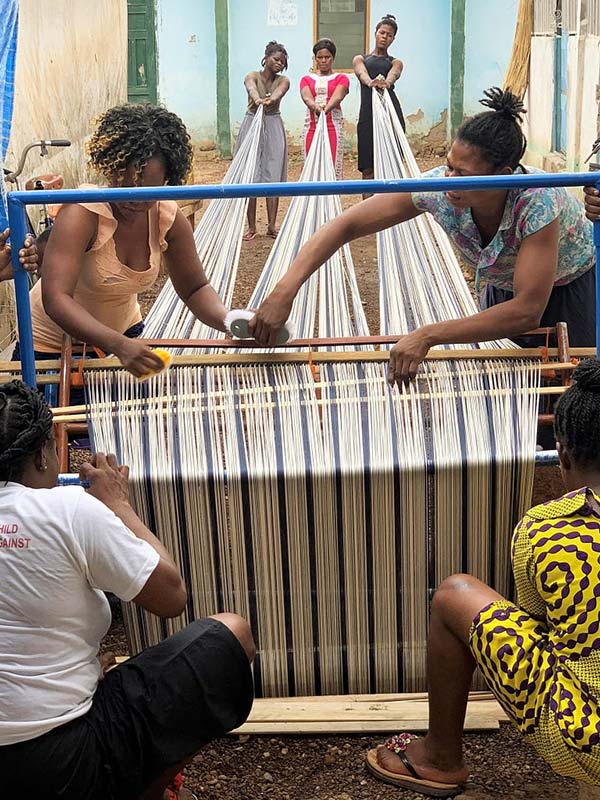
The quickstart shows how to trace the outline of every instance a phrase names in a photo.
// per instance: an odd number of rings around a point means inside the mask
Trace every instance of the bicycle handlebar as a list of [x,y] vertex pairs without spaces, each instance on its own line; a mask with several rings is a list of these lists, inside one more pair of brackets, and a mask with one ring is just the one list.
[[31,142],[30,144],[26,145],[21,154],[17,167],[13,172],[9,172],[5,176],[5,180],[12,183],[15,183],[18,176],[22,173],[28,152],[34,148],[39,147],[42,156],[47,154],[47,147],[67,147],[71,145],[70,140],[62,139],[54,139],[52,140],[42,140]]

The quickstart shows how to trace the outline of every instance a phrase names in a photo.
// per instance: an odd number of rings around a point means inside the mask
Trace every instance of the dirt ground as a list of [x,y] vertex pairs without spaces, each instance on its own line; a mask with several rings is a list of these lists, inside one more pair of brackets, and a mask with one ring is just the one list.
[[[185,772],[187,786],[205,800],[258,800],[265,797],[274,800],[412,800],[422,796],[377,782],[364,769],[364,752],[381,740],[380,736],[344,736],[228,737],[210,745],[199,754]],[[472,771],[471,780],[464,795],[471,800],[542,800],[569,800],[578,796],[578,790],[574,782],[556,776],[509,725],[502,725],[498,732],[465,735],[466,759]],[[266,217],[264,201],[258,201],[258,237],[243,244],[233,306],[245,307],[273,243],[266,235]],[[379,327],[375,236],[354,242],[351,246],[358,281],[371,332],[377,332]],[[229,164],[217,159],[215,152],[198,153],[195,168],[195,182],[204,184],[220,182]],[[534,493],[534,503],[556,496],[562,491],[558,468],[537,468]],[[117,619],[103,647],[121,654],[127,651],[121,622]],[[291,156],[288,179],[296,181],[302,169],[299,156]],[[347,157],[344,174],[347,179],[359,178],[355,159]],[[422,170],[441,163],[441,157],[426,156],[419,159]],[[144,313],[157,295],[154,291],[143,299]],[[278,219],[279,223],[290,201],[282,197]],[[345,197],[342,202],[345,207],[360,200],[355,197]]]

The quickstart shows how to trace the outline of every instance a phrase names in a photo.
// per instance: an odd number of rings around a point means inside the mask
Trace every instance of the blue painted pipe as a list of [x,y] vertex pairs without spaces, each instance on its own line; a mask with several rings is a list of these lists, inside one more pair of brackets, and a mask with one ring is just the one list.
[[331,195],[374,193],[384,193],[486,189],[492,190],[540,187],[563,187],[592,186],[598,184],[598,178],[587,172],[574,173],[552,173],[439,178],[419,178],[369,181],[297,182],[266,184],[227,184],[196,186],[178,186],[127,188],[102,188],[79,190],[21,191],[8,193],[9,210],[11,203],[28,205],[60,203],[105,202],[124,202],[162,200],[216,199],[249,197]]
[[[18,261],[18,250],[25,237],[26,230],[24,206],[45,203],[116,202],[148,201],[162,199],[206,199],[277,196],[306,196],[311,195],[381,193],[483,189],[490,190],[541,187],[554,187],[595,186],[600,190],[600,181],[587,171],[581,173],[527,174],[521,175],[430,178],[366,181],[306,182],[238,185],[228,184],[200,186],[159,187],[42,191],[30,192],[26,191],[10,192],[7,197],[9,224],[12,233],[11,240],[20,244],[12,250],[23,379],[31,386],[35,386],[35,369],[27,276]],[[600,223],[594,223],[594,239],[597,257],[597,278],[600,278]],[[597,331],[600,331],[600,303],[597,302]],[[596,279],[597,295],[600,295],[600,280]],[[600,335],[597,335],[597,347],[600,348]]]
[[57,486],[81,486],[85,488],[89,488],[89,481],[85,480],[81,481],[78,474],[74,473],[62,473],[58,475]]

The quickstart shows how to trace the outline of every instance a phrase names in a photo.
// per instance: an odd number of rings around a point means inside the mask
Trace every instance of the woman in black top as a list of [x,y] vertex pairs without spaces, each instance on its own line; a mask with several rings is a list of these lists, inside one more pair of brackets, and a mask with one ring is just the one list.
[[394,92],[394,85],[401,75],[403,68],[403,62],[389,55],[388,50],[395,38],[398,27],[394,16],[386,15],[378,23],[375,30],[375,46],[373,51],[366,56],[356,55],[353,60],[354,71],[361,84],[361,104],[357,128],[358,138],[358,168],[364,179],[373,179],[374,175],[372,99],[372,88],[388,89],[402,127],[405,129],[405,123],[399,101]]

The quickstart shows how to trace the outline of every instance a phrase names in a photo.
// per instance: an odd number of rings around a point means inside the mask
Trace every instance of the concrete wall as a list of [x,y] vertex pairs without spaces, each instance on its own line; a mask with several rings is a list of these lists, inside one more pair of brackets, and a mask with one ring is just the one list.
[[532,43],[530,86],[525,101],[528,109],[525,130],[529,143],[526,159],[528,163],[545,168],[577,170],[584,168],[583,163],[598,135],[598,120],[599,106],[597,96],[597,87],[600,83],[600,37],[589,35],[583,38],[573,34],[569,38],[567,49],[567,147],[565,156],[551,155],[554,93],[554,44],[552,36],[533,36]]
[[20,0],[14,112],[6,165],[14,164],[23,146],[34,139],[67,138],[74,142],[70,148],[51,152],[50,156],[43,159],[31,152],[24,177],[56,171],[64,174],[66,186],[75,186],[87,177],[84,140],[92,131],[95,117],[110,106],[127,101],[127,7],[123,0],[105,0],[95,3],[84,0],[53,0],[50,13],[42,13],[39,0]]
[[519,4],[518,0],[494,0],[494,2],[481,2],[481,0],[467,0],[465,14],[465,68],[464,91],[464,115],[471,115],[483,110],[479,102],[483,95],[483,90],[495,86],[502,86],[510,59]]
[[[160,100],[183,117],[195,141],[214,140],[216,134],[215,51],[214,3],[210,0],[158,0],[157,26]],[[448,107],[449,86],[450,32],[451,0],[370,0],[369,49],[373,46],[375,24],[386,12],[396,16],[400,30],[390,52],[404,62],[404,72],[396,87],[407,118],[410,135],[425,135],[440,122]],[[265,43],[273,39],[283,42],[289,54],[290,91],[282,103],[282,115],[291,140],[299,142],[306,112],[298,91],[299,80],[311,67],[314,24],[313,0],[294,0],[289,4],[296,13],[276,24],[269,14],[272,0],[229,0],[229,39],[230,113],[232,135],[236,134],[245,112],[246,96],[243,81],[246,72],[259,69]],[[501,84],[510,55],[519,0],[497,0],[493,3],[466,0],[465,109],[469,114],[478,110],[477,103],[484,88]],[[358,82],[352,75],[350,92],[343,107],[351,140],[358,114],[360,95]]]
[[213,0],[158,0],[157,12],[158,98],[168,109],[180,115],[184,120],[194,141],[200,144],[214,141],[216,133],[216,66],[214,4]]

